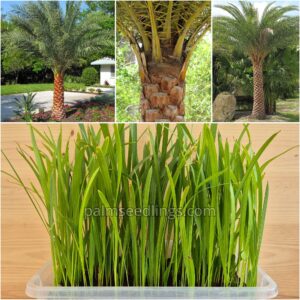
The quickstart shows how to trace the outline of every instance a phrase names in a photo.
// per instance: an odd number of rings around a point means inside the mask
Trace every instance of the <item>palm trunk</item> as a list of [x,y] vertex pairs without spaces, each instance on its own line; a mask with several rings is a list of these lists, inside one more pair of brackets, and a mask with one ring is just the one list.
[[183,122],[184,118],[185,110],[183,101],[185,92],[185,82],[178,80],[180,71],[177,66],[166,64],[158,64],[149,69],[148,68],[149,81],[142,83],[143,90],[141,94],[141,110],[142,120],[146,122]]
[[271,94],[269,97],[269,99],[266,99],[266,104],[265,108],[266,110],[266,114],[270,115],[274,115],[276,112],[276,102],[273,97],[275,97]]
[[66,117],[64,106],[64,78],[63,74],[57,72],[54,76],[54,86],[53,105],[51,118],[57,121],[59,121]]
[[265,117],[265,106],[264,99],[263,78],[263,73],[262,62],[258,62],[258,63],[254,62],[253,65],[253,78],[254,94],[253,92],[254,100],[252,113],[252,117],[258,119],[264,119]]

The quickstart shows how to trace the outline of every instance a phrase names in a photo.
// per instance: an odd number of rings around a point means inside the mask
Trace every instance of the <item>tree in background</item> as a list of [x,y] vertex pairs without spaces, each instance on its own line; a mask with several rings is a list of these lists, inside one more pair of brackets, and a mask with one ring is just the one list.
[[85,1],[86,5],[88,6],[88,10],[87,11],[91,12],[96,11],[100,11],[108,15],[113,16],[114,16],[115,12],[115,6],[114,1]]
[[[101,30],[94,21],[94,17],[87,17],[82,19],[81,12],[81,1],[65,1],[63,10],[58,1],[38,1],[36,2],[30,2],[20,5],[15,8],[11,17],[12,23],[17,29],[10,33],[10,38],[18,48],[37,57],[42,58],[45,64],[52,69],[54,76],[54,90],[52,116],[53,120],[60,120],[65,117],[64,102],[64,76],[66,71],[73,65],[77,63],[82,57],[86,57],[90,51],[95,51],[103,41],[97,43],[97,41],[106,37],[101,36]],[[98,32],[98,39],[91,39],[91,34],[96,35]]]
[[294,97],[298,91],[299,81],[299,50],[292,48],[287,48],[285,49],[280,49],[273,53],[268,56],[264,65],[264,71],[263,69],[264,77],[265,107],[267,114],[276,114],[276,99],[281,98]]
[[88,35],[88,39],[93,41],[95,43],[97,51],[89,53],[89,55],[85,57],[85,61],[87,61],[88,65],[93,61],[103,57],[109,57],[114,58],[115,54],[115,17],[114,19],[115,8],[114,1],[85,1],[87,8],[83,9],[82,15],[83,20],[88,17],[90,23],[93,23],[97,29],[89,32]]
[[117,5],[117,26],[122,35],[128,39],[137,59],[139,67],[139,74],[143,89],[140,104],[143,121],[171,120],[178,121],[183,121],[185,112],[183,100],[185,89],[185,81],[187,69],[193,52],[198,43],[210,27],[210,2],[202,1],[120,1]]
[[254,100],[252,114],[252,118],[265,119],[265,101],[263,79],[263,64],[266,58],[269,54],[277,49],[285,48],[298,42],[299,27],[298,26],[298,17],[288,16],[286,14],[292,11],[297,10],[297,6],[283,6],[285,7],[274,6],[273,2],[268,4],[265,8],[261,16],[259,16],[258,11],[253,4],[254,3],[239,1],[240,8],[233,4],[223,5],[216,5],[220,8],[227,12],[230,16],[215,17],[214,22],[214,44],[216,41],[216,46],[225,51],[229,51],[238,50],[244,53],[251,60],[253,68],[253,96]]

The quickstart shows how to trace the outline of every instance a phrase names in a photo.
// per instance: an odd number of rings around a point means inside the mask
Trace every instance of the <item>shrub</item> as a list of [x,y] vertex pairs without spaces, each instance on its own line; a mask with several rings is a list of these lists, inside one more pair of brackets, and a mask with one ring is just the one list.
[[80,76],[66,75],[65,74],[64,81],[67,83],[82,83],[82,78]]
[[[142,286],[255,286],[257,281],[257,270],[269,192],[269,187],[265,183],[265,169],[273,159],[260,163],[261,156],[278,133],[268,138],[257,152],[253,148],[247,124],[231,148],[214,126],[203,125],[201,134],[195,139],[185,124],[179,124],[171,128],[167,125],[158,124],[155,131],[145,130],[139,136],[136,124],[117,124],[110,127],[102,123],[99,128],[81,126],[74,143],[75,153],[71,147],[70,140],[63,144],[61,132],[56,142],[51,133],[41,132],[31,126],[32,148],[19,148],[19,152],[33,170],[40,187],[33,184],[25,185],[12,164],[5,155],[14,173],[9,175],[25,189],[49,234],[51,243],[54,278],[55,285]],[[36,136],[40,137],[47,150],[43,151],[38,145]],[[241,143],[248,136],[248,142]],[[43,207],[48,211],[45,216]]]
[[95,68],[91,67],[88,67],[83,70],[81,78],[82,78],[82,82],[86,85],[92,85],[96,83],[99,79],[97,70]]
[[16,115],[21,117],[24,121],[28,122],[32,122],[33,120],[33,116],[34,112],[37,108],[37,106],[34,102],[34,98],[36,95],[37,94],[29,93],[26,95],[22,95],[20,99],[19,98],[15,98],[16,102],[15,104],[16,108],[14,111],[14,112]]

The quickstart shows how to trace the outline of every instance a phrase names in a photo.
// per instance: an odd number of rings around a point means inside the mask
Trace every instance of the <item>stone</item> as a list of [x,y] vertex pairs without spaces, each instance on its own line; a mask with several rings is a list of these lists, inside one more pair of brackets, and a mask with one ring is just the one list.
[[182,101],[179,105],[178,114],[181,115],[185,115],[185,106],[183,102]]
[[170,91],[170,96],[171,102],[172,104],[176,104],[177,105],[183,101],[183,97],[184,93],[183,88],[179,86],[174,86]]
[[176,105],[169,105],[165,107],[163,112],[164,116],[165,116],[171,120],[173,120],[178,114],[178,109]]
[[184,122],[185,121],[184,116],[179,115],[175,117],[174,121],[177,122]]
[[150,104],[152,108],[162,108],[170,103],[169,97],[167,93],[166,93],[156,92],[158,93],[153,93],[150,98]]
[[159,85],[157,84],[144,84],[143,86],[143,90],[145,98],[150,99],[151,95],[154,93],[160,92],[159,91]]
[[173,87],[177,85],[178,81],[175,77],[165,76],[163,77],[162,78],[161,83],[161,87],[162,91],[167,92],[169,93]]
[[132,116],[136,116],[139,112],[140,110],[140,106],[138,105],[130,105],[128,106],[127,106],[125,110],[126,110],[127,113]]
[[162,118],[162,115],[159,109],[148,109],[147,111],[146,109],[145,118],[145,122],[155,122],[157,120]]
[[218,122],[227,122],[232,120],[235,114],[236,106],[236,99],[231,93],[227,92],[223,92],[219,94],[218,94],[213,103],[213,121]]

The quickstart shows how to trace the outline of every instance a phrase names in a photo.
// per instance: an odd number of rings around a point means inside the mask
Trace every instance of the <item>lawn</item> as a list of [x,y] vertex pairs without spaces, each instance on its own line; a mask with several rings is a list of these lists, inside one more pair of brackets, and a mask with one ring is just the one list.
[[[278,99],[276,102],[276,114],[274,115],[268,115],[265,120],[262,121],[267,122],[298,122],[299,120],[299,98],[292,98],[288,99],[284,99],[286,100]],[[235,116],[235,121],[240,122],[244,122],[249,121],[249,116],[251,113],[251,111],[239,111]],[[251,119],[251,121],[257,121],[252,119]],[[261,120],[256,120],[259,121]]]
[[[53,83],[36,83],[34,84],[24,84],[6,85],[2,85],[1,88],[1,95],[7,95],[24,93],[33,92],[48,91],[52,91],[54,86]],[[80,83],[64,83],[65,89],[66,91],[75,89],[76,90],[85,89],[85,85]]]
[[278,100],[277,103],[277,115],[282,118],[284,118],[289,122],[298,122],[299,120],[299,98],[292,98],[290,99],[282,100]]

